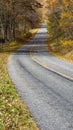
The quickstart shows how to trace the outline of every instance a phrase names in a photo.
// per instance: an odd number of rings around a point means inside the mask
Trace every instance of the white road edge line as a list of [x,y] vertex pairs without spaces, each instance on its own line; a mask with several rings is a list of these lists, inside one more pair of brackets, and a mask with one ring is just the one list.
[[33,55],[33,51],[35,47],[36,46],[33,46],[30,51],[30,56],[32,59],[34,61],[40,65],[40,66],[44,67],[44,68],[49,70],[67,79],[73,81],[73,77],[71,77],[67,75],[65,75],[65,74],[55,70],[56,69],[54,69],[50,67],[45,63],[41,62]]

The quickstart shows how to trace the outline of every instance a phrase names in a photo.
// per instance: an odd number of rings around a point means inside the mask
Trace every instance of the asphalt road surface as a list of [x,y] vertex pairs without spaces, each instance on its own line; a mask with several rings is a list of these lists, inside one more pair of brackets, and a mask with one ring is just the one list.
[[30,112],[32,116],[39,128],[39,130],[73,130],[73,64],[68,63],[61,60],[48,54],[45,49],[44,43],[46,36],[46,27],[47,26],[43,25],[36,35],[33,40],[26,45],[24,46],[12,55],[9,57],[7,65],[8,71],[11,78],[21,98],[27,105]]

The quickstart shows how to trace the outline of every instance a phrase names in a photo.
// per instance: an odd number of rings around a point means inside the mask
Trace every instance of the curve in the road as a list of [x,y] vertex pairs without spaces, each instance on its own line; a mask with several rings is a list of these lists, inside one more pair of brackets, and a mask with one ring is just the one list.
[[47,63],[41,62],[35,57],[37,56],[34,56],[33,51],[35,48],[35,46],[33,46],[30,51],[30,55],[33,60],[38,64],[45,68],[46,69],[47,69],[65,78],[69,80],[73,81],[73,77],[67,75],[56,70],[51,67],[48,66],[50,65],[45,64]]
[[[22,100],[26,103],[31,114],[34,119],[40,130],[73,130],[73,81],[71,80],[69,80],[62,75],[60,75],[56,73],[53,72],[55,71],[50,71],[50,69],[46,68],[48,66],[44,65],[42,68],[42,62],[43,62],[48,65],[55,70],[56,70],[59,72],[64,72],[64,74],[67,74],[71,76],[73,75],[73,64],[70,64],[51,56],[45,51],[44,43],[46,35],[46,28],[44,24],[43,26],[36,35],[33,40],[9,57],[7,65],[8,71],[11,78]],[[30,54],[30,49],[31,51],[31,57]],[[34,45],[35,43],[35,47],[34,49]],[[32,59],[33,57],[33,61]]]

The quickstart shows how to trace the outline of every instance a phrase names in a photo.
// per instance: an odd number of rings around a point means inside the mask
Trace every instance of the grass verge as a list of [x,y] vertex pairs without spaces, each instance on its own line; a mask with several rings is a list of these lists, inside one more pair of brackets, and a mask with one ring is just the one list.
[[[63,43],[61,43],[61,41],[59,41],[59,39],[53,39],[53,40],[49,40],[49,34],[47,33],[47,36],[46,37],[47,40],[46,40],[45,46],[46,46],[46,49],[52,55],[55,56],[70,63],[73,63],[73,44],[72,43],[73,43],[73,41],[72,42],[70,41],[69,42],[67,41],[65,42],[65,41],[62,41]],[[71,44],[69,44],[71,42]],[[66,43],[64,44],[64,43]]]
[[[8,75],[6,67],[7,60],[9,56],[12,52],[13,51],[14,51],[19,48],[24,44],[22,42],[18,44],[15,44],[15,46],[12,46],[12,43],[9,49],[9,53],[7,49],[8,49],[8,48],[4,46],[4,50],[3,51],[5,52],[1,52],[0,55],[0,130],[38,130],[38,129],[31,116],[28,110],[26,105],[22,102],[13,85]],[[34,34],[31,36],[34,36],[35,32]]]

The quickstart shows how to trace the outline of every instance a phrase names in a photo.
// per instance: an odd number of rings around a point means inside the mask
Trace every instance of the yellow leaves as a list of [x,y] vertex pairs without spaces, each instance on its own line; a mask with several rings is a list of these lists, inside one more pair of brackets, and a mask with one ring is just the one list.
[[60,25],[62,27],[68,27],[72,25],[72,23],[73,15],[69,12],[62,12],[61,16]]
[[11,46],[15,46],[17,44],[16,41],[12,41],[12,43],[11,41],[9,45]]
[[66,18],[73,18],[72,14],[68,12],[63,12],[61,15],[61,19]]
[[71,4],[71,0],[63,0],[64,5],[67,6],[70,4]]
[[71,46],[72,48],[73,44],[73,40],[61,40],[61,42],[60,42],[63,47],[66,47]]

